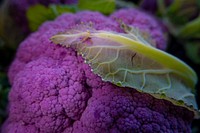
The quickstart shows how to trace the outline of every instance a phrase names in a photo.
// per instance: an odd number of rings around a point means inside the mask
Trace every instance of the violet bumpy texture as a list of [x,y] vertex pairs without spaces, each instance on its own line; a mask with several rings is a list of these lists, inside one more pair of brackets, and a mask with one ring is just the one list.
[[9,77],[12,88],[9,94],[9,116],[4,124],[2,128],[2,132],[7,133],[35,133],[39,132],[44,133],[102,133],[119,133],[123,132],[154,133],[164,132],[168,133],[175,132],[191,132],[190,126],[194,117],[194,113],[185,108],[176,106],[169,101],[157,99],[148,94],[142,93],[130,88],[124,88],[116,86],[108,82],[104,82],[101,78],[93,73],[89,65],[84,63],[84,59],[80,56],[71,48],[66,48],[52,43],[49,38],[59,32],[64,32],[76,25],[86,23],[90,23],[92,27],[98,30],[105,30],[109,31],[122,32],[116,19],[121,19],[124,23],[132,25],[141,29],[147,30],[155,41],[158,48],[163,49],[166,47],[166,41],[163,34],[156,21],[151,17],[146,14],[135,9],[123,9],[113,13],[110,17],[106,17],[99,13],[87,11],[80,12],[76,14],[64,14],[60,16],[54,21],[50,22],[46,22],[39,28],[37,32],[33,33],[26,39],[22,42],[17,52],[16,57],[11,66],[9,72]]
[[41,4],[47,6],[51,4],[72,4],[77,3],[77,0],[9,0],[8,4],[9,6],[10,13],[14,20],[17,24],[22,30],[25,33],[29,33],[30,31],[29,27],[28,26],[28,21],[26,17],[26,13],[29,7],[37,4]]

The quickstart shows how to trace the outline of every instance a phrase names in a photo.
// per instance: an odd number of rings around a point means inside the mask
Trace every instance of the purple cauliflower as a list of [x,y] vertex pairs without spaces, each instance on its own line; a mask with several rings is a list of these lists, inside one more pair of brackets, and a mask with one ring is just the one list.
[[59,32],[63,32],[72,27],[81,23],[91,23],[94,28],[98,30],[105,30],[109,31],[122,32],[116,18],[122,20],[126,23],[146,30],[150,32],[158,47],[161,48],[166,48],[166,41],[160,28],[156,21],[151,17],[135,9],[123,9],[116,12],[108,18],[97,12],[84,11],[76,14],[64,14],[60,16],[54,21],[50,22],[46,22],[39,28],[37,32],[33,33],[26,39],[22,42],[18,50],[16,57],[9,70],[9,77],[12,88],[9,94],[9,116],[1,129],[3,133],[58,133],[118,133],[123,132],[154,133],[167,132],[165,133],[178,132],[183,132],[187,133],[191,132],[190,126],[194,117],[194,113],[185,108],[173,105],[171,102],[157,99],[148,94],[139,92],[131,88],[124,88],[116,86],[108,82],[104,82],[101,78],[93,73],[89,65],[84,63],[84,59],[80,56],[71,48],[65,48],[54,44],[48,39],[53,35]]
[[30,6],[36,5],[37,4],[41,4],[47,6],[50,4],[72,4],[77,3],[78,0],[9,0],[8,4],[9,6],[10,13],[14,20],[24,33],[29,33],[30,31],[30,29],[28,27],[28,22],[26,16],[26,12]]

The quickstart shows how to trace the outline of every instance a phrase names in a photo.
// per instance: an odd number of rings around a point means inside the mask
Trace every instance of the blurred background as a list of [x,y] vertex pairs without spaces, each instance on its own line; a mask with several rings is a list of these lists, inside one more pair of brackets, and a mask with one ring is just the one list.
[[[154,16],[158,19],[164,30],[168,39],[168,46],[166,51],[174,55],[179,58],[185,62],[195,70],[199,78],[200,74],[200,5],[200,0],[101,0],[101,2],[97,2],[100,0],[57,0],[51,1],[53,0],[0,0],[0,127],[6,118],[7,114],[6,110],[8,103],[8,92],[11,87],[8,80],[7,75],[8,70],[9,66],[13,59],[18,46],[22,40],[26,37],[32,32],[36,31],[39,26],[45,21],[52,20],[61,14],[65,12],[70,12],[74,13],[83,10],[91,10],[98,11],[106,15],[108,15],[118,9],[128,7],[134,7],[139,8],[144,11]],[[196,133],[200,132],[200,120],[194,120],[192,124],[192,132]],[[197,83],[196,90],[196,96],[199,107],[200,105],[200,82]],[[109,4],[109,7],[104,5]]]

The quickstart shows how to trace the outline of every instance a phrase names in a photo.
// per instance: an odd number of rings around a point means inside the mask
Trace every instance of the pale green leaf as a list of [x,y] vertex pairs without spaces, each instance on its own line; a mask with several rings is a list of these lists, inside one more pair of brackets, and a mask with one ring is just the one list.
[[197,104],[193,93],[195,85],[197,81],[197,77],[195,72],[187,65],[183,62],[177,58],[165,52],[155,48],[155,47],[143,38],[139,31],[134,29],[126,30],[126,34],[122,33],[118,33],[105,31],[97,31],[93,29],[88,29],[82,30],[79,28],[80,30],[73,29],[67,33],[55,35],[51,39],[54,43],[73,48],[85,59],[86,63],[90,65],[93,72],[101,77],[104,81],[108,81],[118,86],[124,87],[128,87],[136,89],[139,91],[149,93],[157,98],[164,99],[168,100],[179,106],[183,106],[192,110],[197,110]]

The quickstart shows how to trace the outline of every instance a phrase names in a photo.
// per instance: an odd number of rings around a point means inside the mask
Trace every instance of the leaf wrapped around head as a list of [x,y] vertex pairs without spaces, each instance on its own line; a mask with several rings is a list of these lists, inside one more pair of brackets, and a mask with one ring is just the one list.
[[128,87],[136,89],[143,92],[149,93],[157,98],[169,100],[175,104],[181,106],[197,111],[197,106],[193,92],[197,79],[196,73],[187,65],[183,62],[177,58],[162,51],[154,47],[146,41],[140,33],[130,30],[126,33],[118,33],[106,31],[102,31],[90,30],[87,29],[82,31],[72,30],[65,34],[59,34],[52,37],[51,39],[54,43],[73,48],[82,56],[91,67],[93,72],[101,77],[105,81],[113,82],[112,83],[121,87]]

